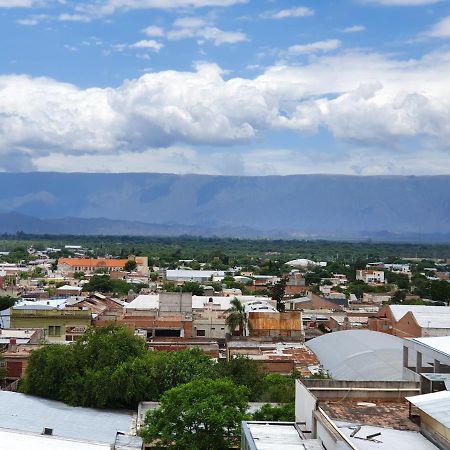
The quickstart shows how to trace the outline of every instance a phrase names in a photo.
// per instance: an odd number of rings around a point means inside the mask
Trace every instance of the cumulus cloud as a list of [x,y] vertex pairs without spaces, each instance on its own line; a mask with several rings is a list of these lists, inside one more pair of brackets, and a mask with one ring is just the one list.
[[313,133],[325,128],[334,138],[361,148],[377,146],[394,151],[410,139],[433,140],[433,148],[448,153],[450,105],[450,52],[432,53],[415,60],[402,60],[375,53],[349,51],[328,55],[316,56],[302,65],[278,65],[269,68],[254,78],[227,77],[217,65],[203,63],[190,72],[168,71],[148,73],[139,78],[127,81],[117,88],[100,88],[82,89],[50,79],[21,76],[0,76],[0,156],[11,155],[25,168],[27,161],[44,160],[50,155],[60,157],[106,158],[110,154],[120,155],[173,147],[202,145],[211,147],[259,142],[264,133],[276,130],[292,130],[298,133]]
[[311,16],[315,14],[314,10],[308,7],[294,7],[296,8],[285,9],[277,11],[269,11],[262,14],[261,17],[267,19],[282,19],[302,17],[306,17]]
[[320,52],[327,52],[338,49],[341,45],[341,41],[337,39],[330,39],[328,40],[319,41],[311,43],[298,45],[294,45],[288,48],[288,53],[292,55],[304,54]]

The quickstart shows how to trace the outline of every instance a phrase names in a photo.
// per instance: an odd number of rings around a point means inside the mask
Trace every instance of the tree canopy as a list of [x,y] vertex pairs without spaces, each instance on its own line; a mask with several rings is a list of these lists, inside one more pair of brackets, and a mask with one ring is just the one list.
[[247,399],[248,390],[243,386],[237,385],[228,379],[198,379],[171,389],[162,395],[159,409],[148,412],[141,433],[146,442],[154,442],[169,449],[190,450],[226,450],[239,443],[239,438],[241,422],[246,417]]

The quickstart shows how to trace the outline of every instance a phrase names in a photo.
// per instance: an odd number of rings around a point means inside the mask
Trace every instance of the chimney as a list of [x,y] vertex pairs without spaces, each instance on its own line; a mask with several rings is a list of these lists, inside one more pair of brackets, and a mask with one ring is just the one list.
[[9,350],[12,352],[16,352],[17,350],[17,342],[16,338],[10,338],[9,346]]

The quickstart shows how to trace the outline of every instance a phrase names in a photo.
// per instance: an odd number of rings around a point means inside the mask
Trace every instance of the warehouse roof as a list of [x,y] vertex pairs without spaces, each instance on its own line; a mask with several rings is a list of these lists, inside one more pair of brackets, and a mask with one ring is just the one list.
[[309,341],[305,344],[315,353],[325,370],[329,372],[332,377],[338,380],[349,380],[386,381],[402,380],[403,376],[402,362],[403,358],[403,342],[400,338],[384,333],[365,330],[346,330],[323,335]]

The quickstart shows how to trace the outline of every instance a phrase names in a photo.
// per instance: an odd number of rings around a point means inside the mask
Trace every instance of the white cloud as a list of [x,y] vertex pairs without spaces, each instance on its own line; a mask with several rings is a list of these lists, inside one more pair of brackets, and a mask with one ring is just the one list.
[[330,39],[328,40],[319,41],[311,43],[298,45],[294,45],[288,48],[288,53],[292,55],[304,54],[320,52],[327,52],[338,49],[341,45],[341,41],[337,39]]
[[342,28],[342,32],[347,33],[353,33],[365,31],[366,27],[362,25],[353,25],[355,26],[350,26],[343,29]]
[[42,3],[41,1],[37,0],[0,0],[0,8],[29,8],[35,6],[40,3]]
[[153,26],[149,26],[142,30],[142,32],[148,36],[153,37],[163,37],[165,33],[164,34],[164,30],[162,27],[151,25]]
[[364,3],[373,4],[377,4],[385,6],[419,6],[435,4],[442,0],[360,0]]
[[232,44],[246,41],[247,37],[245,33],[233,31],[224,31],[214,26],[208,25],[208,23],[205,19],[198,17],[183,17],[176,20],[173,25],[173,29],[168,32],[167,36],[169,40],[177,40],[195,38],[201,43],[204,41],[211,41],[217,46],[224,44]]
[[78,14],[72,14],[64,13],[59,15],[57,18],[59,21],[74,22],[83,22],[87,23],[91,21],[91,17],[86,15]]
[[262,18],[271,19],[281,19],[301,17],[306,17],[314,15],[314,10],[310,8],[306,7],[297,7],[295,8],[285,9],[277,11],[270,11],[266,12],[261,15]]
[[175,10],[191,8],[218,7],[228,7],[238,4],[247,3],[248,0],[97,0],[87,4],[80,4],[76,6],[77,10],[96,16],[101,16],[114,13],[121,10],[148,9]]
[[[84,160],[106,159],[108,155],[128,154],[165,148],[205,145],[211,147],[258,142],[264,133],[277,130],[290,130],[300,133],[315,133],[320,129],[327,130],[335,139],[362,151],[343,158],[337,153],[338,164],[344,165],[356,159],[353,170],[370,171],[370,165],[378,161],[372,170],[383,172],[392,158],[396,170],[410,170],[413,164],[406,160],[410,153],[413,161],[423,161],[429,153],[433,159],[427,166],[432,173],[432,165],[448,172],[450,129],[450,52],[430,53],[419,59],[402,60],[375,53],[349,51],[328,55],[316,56],[302,65],[283,65],[270,67],[254,78],[227,78],[217,65],[200,63],[193,72],[167,71],[148,73],[136,79],[124,82],[120,87],[82,89],[50,79],[21,76],[0,76],[0,159],[26,167],[27,161],[45,160],[49,165],[48,154],[57,160],[87,155]],[[307,163],[292,154],[283,157],[287,165],[292,158],[292,167]],[[422,146],[420,155],[415,150],[403,151],[412,140]],[[247,171],[263,169],[253,160],[254,168]],[[377,148],[373,155],[366,149]]]
[[16,22],[20,25],[27,26],[34,26],[39,24],[40,23],[49,19],[49,16],[45,14],[39,14],[37,15],[33,15],[29,17],[17,20]]
[[147,49],[152,50],[156,52],[159,52],[164,46],[163,44],[154,40],[141,40],[137,42],[131,45],[130,44],[130,48],[139,49]]
[[450,36],[450,16],[448,16],[443,18],[431,27],[431,29],[423,34],[422,36],[435,38],[449,38]]

